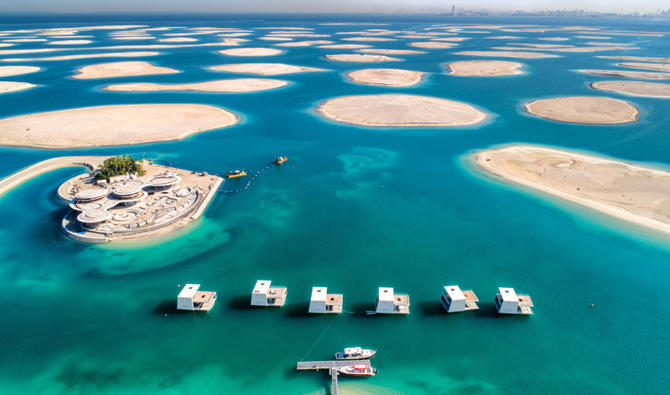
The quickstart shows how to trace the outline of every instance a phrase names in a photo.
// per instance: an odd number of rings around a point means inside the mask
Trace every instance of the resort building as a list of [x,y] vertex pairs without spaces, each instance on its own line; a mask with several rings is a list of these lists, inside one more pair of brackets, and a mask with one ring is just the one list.
[[409,307],[410,303],[409,299],[409,295],[403,294],[394,294],[394,289],[389,287],[380,287],[379,290],[376,303],[376,308],[375,312],[378,314],[409,314]]
[[252,292],[251,303],[252,306],[263,306],[280,307],[284,305],[287,295],[287,287],[276,287],[271,286],[271,281],[267,280],[258,280],[256,283]]
[[327,287],[313,287],[312,290],[308,312],[311,313],[333,313],[338,314],[342,312],[342,306],[343,294],[327,294]]
[[441,302],[443,306],[448,313],[460,312],[479,309],[477,303],[479,300],[472,290],[461,290],[459,286],[455,285],[445,286],[444,291],[441,296]]
[[216,301],[216,292],[203,291],[199,291],[200,284],[186,284],[178,296],[177,307],[178,310],[198,311],[205,311],[207,312],[212,309]]
[[513,288],[505,288],[501,287],[495,299],[495,303],[499,314],[519,314],[528,315],[532,314],[533,303],[529,295],[517,294]]

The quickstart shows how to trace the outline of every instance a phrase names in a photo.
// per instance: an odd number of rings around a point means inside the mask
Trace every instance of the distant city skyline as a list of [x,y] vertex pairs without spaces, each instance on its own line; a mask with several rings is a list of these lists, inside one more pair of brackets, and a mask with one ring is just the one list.
[[451,12],[453,5],[458,9],[488,9],[494,11],[511,11],[520,10],[528,12],[546,10],[582,10],[590,12],[621,13],[650,13],[670,9],[670,5],[667,1],[653,0],[639,0],[632,2],[613,2],[609,0],[514,0],[507,1],[491,0],[460,1],[438,0],[255,0],[159,0],[153,1],[119,0],[112,2],[102,2],[98,0],[32,0],[28,2],[14,2],[3,4],[2,12],[104,13],[160,12],[165,13],[400,13],[421,13],[443,11]]

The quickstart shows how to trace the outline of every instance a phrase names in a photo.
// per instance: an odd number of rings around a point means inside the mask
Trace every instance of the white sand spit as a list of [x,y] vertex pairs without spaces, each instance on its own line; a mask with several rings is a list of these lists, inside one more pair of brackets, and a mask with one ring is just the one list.
[[306,72],[325,71],[324,69],[278,63],[241,63],[239,64],[230,64],[213,66],[209,69],[216,71],[221,71],[235,73],[251,74],[269,76]]
[[275,48],[245,47],[247,48],[235,48],[217,51],[223,55],[234,56],[254,57],[257,56],[272,56],[279,55],[283,53],[283,51]]
[[60,149],[137,144],[183,139],[193,134],[234,125],[239,121],[236,115],[224,109],[212,106],[193,104],[136,104],[87,107],[39,113],[0,119],[0,145]]
[[637,121],[639,113],[638,109],[634,106],[622,100],[614,99],[606,97],[582,96],[575,96],[571,97],[560,97],[548,99],[537,100],[524,104],[524,109],[530,114],[551,120],[563,122],[585,124],[617,124],[628,123]]
[[445,99],[423,96],[399,94],[381,94],[377,95],[346,96],[328,100],[320,104],[318,112],[328,118],[339,122],[358,125],[380,127],[428,127],[473,125],[483,121],[488,116],[481,111],[467,104]]
[[494,60],[474,60],[470,61],[459,61],[446,64],[450,71],[448,74],[458,76],[498,76],[522,74],[520,68],[524,65],[517,62]]
[[627,62],[623,63],[618,63],[617,66],[629,68],[644,69],[648,70],[661,71],[667,72],[670,71],[670,63],[655,63],[633,62]]
[[0,66],[0,77],[4,77],[11,76],[33,73],[41,70],[41,67],[31,66]]
[[662,83],[657,83],[637,81],[603,81],[592,83],[590,86],[595,89],[600,90],[625,94],[627,95],[645,97],[668,98],[670,97],[670,84]]
[[473,160],[480,170],[513,183],[525,186],[581,205],[614,217],[666,233],[670,233],[670,172],[599,156],[531,145],[514,145],[506,147],[480,151],[473,154]]
[[93,65],[85,66],[77,70],[79,74],[73,76],[73,78],[80,79],[111,78],[120,77],[178,73],[177,70],[165,67],[156,66],[148,62],[142,61],[126,61],[124,62],[114,62],[97,64]]
[[402,59],[387,56],[383,55],[361,54],[334,54],[330,55],[326,55],[325,58],[329,60],[345,62],[356,62],[371,63],[380,62],[397,61],[401,61]]
[[366,69],[358,70],[347,73],[347,76],[354,82],[367,85],[385,86],[392,87],[403,87],[415,85],[420,82],[424,73],[415,71],[399,69],[387,69],[380,68],[376,69]]
[[105,87],[104,90],[119,92],[172,92],[187,91],[206,92],[229,93],[240,93],[261,91],[279,88],[288,85],[287,81],[271,79],[249,78],[237,79],[218,80],[195,83],[167,84],[149,83],[133,83],[110,85]]
[[35,87],[36,85],[24,82],[4,81],[0,81],[0,94],[5,93],[21,91]]

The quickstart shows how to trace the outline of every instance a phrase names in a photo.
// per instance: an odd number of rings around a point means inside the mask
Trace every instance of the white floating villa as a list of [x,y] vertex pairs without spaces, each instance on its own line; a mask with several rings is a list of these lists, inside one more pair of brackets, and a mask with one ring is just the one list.
[[342,312],[342,306],[343,294],[327,294],[327,287],[313,287],[308,311],[309,313],[338,314]]
[[394,294],[394,289],[389,287],[380,287],[379,290],[376,303],[376,307],[375,314],[409,314],[409,305],[410,307],[409,295],[403,294]]
[[212,309],[216,301],[216,292],[203,291],[199,291],[200,284],[186,284],[178,296],[177,307],[178,310],[198,311],[203,311],[207,312]]
[[529,315],[533,314],[532,311],[533,304],[529,295],[517,294],[513,288],[505,288],[501,287],[495,299],[495,303],[499,314],[516,314]]
[[267,280],[258,280],[252,292],[251,301],[251,306],[267,306],[280,307],[284,305],[287,295],[287,287],[275,287],[271,286],[271,281]]
[[479,310],[477,303],[479,300],[472,290],[461,290],[459,286],[455,285],[445,286],[444,291],[441,296],[441,302],[447,312],[447,313],[464,312],[462,311]]

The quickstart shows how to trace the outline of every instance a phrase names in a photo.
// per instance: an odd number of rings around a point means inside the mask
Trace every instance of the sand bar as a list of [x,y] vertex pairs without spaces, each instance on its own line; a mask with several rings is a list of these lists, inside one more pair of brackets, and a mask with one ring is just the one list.
[[89,40],[64,40],[60,41],[52,41],[47,44],[51,45],[78,45],[89,44],[93,41]]
[[670,79],[670,73],[658,72],[643,72],[639,71],[617,70],[584,69],[576,70],[576,71],[581,73],[597,75],[611,76],[640,79],[659,80],[663,80]]
[[72,78],[79,79],[114,78],[121,77],[151,75],[178,73],[180,71],[171,68],[156,66],[148,62],[142,61],[127,61],[125,62],[114,62],[97,64],[93,65],[85,66],[77,70],[79,74],[73,76]]
[[368,42],[382,42],[395,41],[397,40],[393,38],[375,37],[346,37],[348,38],[343,38],[342,41],[349,41]]
[[471,61],[459,61],[446,64],[450,71],[448,74],[458,76],[498,76],[522,74],[520,68],[524,65],[517,62],[494,60],[475,60]]
[[328,45],[322,45],[318,46],[318,48],[329,49],[354,49],[367,48],[371,47],[371,45],[361,44],[332,44]]
[[228,93],[235,93],[254,92],[279,88],[288,85],[287,81],[271,79],[249,78],[237,79],[218,80],[195,83],[166,84],[152,83],[136,83],[118,84],[106,86],[104,89],[108,91],[121,92],[175,92],[188,91],[205,92]]
[[629,68],[643,69],[650,70],[668,72],[670,71],[670,63],[654,63],[632,62],[626,62],[624,63],[618,63],[617,66]]
[[[623,50],[634,50],[639,49],[638,47],[604,46],[599,46],[577,47],[555,48],[542,48],[542,50],[547,51],[556,52],[579,53],[585,53],[606,51]],[[526,47],[494,47],[491,49],[500,50],[510,51],[523,50],[534,51],[539,50],[538,48]]]
[[480,151],[473,154],[474,161],[480,170],[508,181],[535,189],[621,219],[661,231],[670,233],[670,172],[662,170],[603,157],[538,146],[524,145],[513,145],[508,147]]
[[370,85],[394,87],[403,87],[415,85],[420,82],[424,73],[415,71],[398,69],[386,69],[381,68],[377,69],[366,69],[358,70],[347,73],[347,76],[354,82],[362,84]]
[[617,60],[634,61],[647,62],[651,62],[670,63],[670,57],[653,57],[631,56],[597,56],[600,58],[610,59]]
[[2,61],[7,62],[43,61],[58,61],[80,59],[105,58],[116,57],[126,58],[127,57],[144,57],[160,55],[160,52],[152,51],[133,51],[129,52],[115,52],[94,54],[71,55],[35,58],[12,58],[2,59]]
[[427,52],[423,51],[413,50],[393,49],[389,49],[367,48],[363,48],[365,49],[360,49],[355,52],[377,54],[386,55],[406,55],[423,54]]
[[594,89],[625,94],[635,96],[645,97],[668,98],[670,97],[670,84],[662,83],[657,83],[638,81],[604,81],[592,83],[589,85]]
[[195,104],[135,104],[131,105],[118,105],[86,107],[24,115],[0,119],[0,145],[59,149],[138,144],[182,139],[194,134],[233,125],[239,121],[236,115],[224,109],[212,106]]
[[283,53],[283,51],[278,49],[272,48],[254,48],[249,47],[245,48],[235,48],[217,51],[221,54],[231,56],[242,56],[246,57],[263,56],[272,56],[279,55]]
[[548,99],[537,100],[524,104],[524,109],[529,113],[546,119],[563,122],[586,124],[618,124],[636,122],[639,114],[638,108],[624,101],[605,97],[583,96],[574,96],[572,97],[560,97]]
[[431,41],[428,41],[424,42],[415,42],[409,43],[410,46],[419,48],[432,49],[442,49],[451,48],[458,45],[458,44],[446,42]]
[[164,38],[158,39],[158,42],[194,42],[198,41],[198,39],[190,37],[170,37],[168,38]]
[[210,67],[211,70],[235,73],[253,74],[258,75],[269,76],[307,72],[326,71],[323,69],[303,66],[299,66],[279,63],[241,63],[239,64],[233,64],[219,65]]
[[0,66],[0,77],[4,77],[11,76],[33,73],[41,70],[41,67],[31,66]]
[[329,44],[333,42],[334,41],[326,40],[312,40],[310,41],[303,41],[285,42],[274,44],[275,46],[284,47],[306,47],[314,45],[320,45]]
[[20,91],[32,88],[36,86],[36,85],[24,82],[4,81],[0,81],[0,94]]
[[363,54],[333,54],[331,55],[326,55],[325,58],[329,60],[345,62],[359,62],[368,63],[383,62],[396,61],[400,61],[403,59],[383,55]]
[[425,96],[398,94],[381,94],[375,95],[345,96],[328,100],[320,104],[318,112],[328,118],[339,122],[364,126],[385,127],[428,127],[451,126],[463,126],[476,124],[486,119],[487,115],[483,112],[467,104],[455,101]]
[[559,55],[550,54],[539,52],[532,52],[510,51],[460,51],[453,54],[469,56],[490,57],[495,57],[516,58],[527,59],[550,58],[555,58]]

